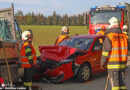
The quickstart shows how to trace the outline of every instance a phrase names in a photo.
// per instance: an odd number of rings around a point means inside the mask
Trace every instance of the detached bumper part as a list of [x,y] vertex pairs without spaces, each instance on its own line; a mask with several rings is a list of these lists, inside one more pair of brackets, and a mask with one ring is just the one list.
[[62,74],[56,77],[51,77],[50,80],[52,83],[57,83],[61,82],[64,77],[64,74]]

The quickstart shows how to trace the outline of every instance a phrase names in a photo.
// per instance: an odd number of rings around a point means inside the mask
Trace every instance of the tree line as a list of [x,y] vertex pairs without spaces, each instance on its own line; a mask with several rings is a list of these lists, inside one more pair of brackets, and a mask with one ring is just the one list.
[[[69,16],[66,14],[61,16],[61,15],[56,14],[55,10],[52,15],[46,16],[44,16],[44,15],[40,13],[38,14],[34,14],[34,12],[29,13],[28,12],[25,16],[21,10],[20,10],[15,13],[15,17],[20,25],[60,25],[64,26],[62,25],[71,26],[76,26],[81,25],[79,26],[84,25],[85,25],[84,22],[84,14],[81,14]],[[88,23],[88,15],[86,15],[87,18],[86,19]]]

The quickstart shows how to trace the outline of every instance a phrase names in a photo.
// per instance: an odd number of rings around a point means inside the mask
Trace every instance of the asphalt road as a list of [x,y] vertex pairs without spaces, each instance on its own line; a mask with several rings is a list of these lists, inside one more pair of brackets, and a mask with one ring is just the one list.
[[[90,81],[83,83],[79,83],[75,81],[71,80],[65,82],[60,84],[56,84],[41,82],[34,83],[34,85],[37,85],[41,88],[38,90],[105,90],[105,86],[107,78],[107,74],[105,73],[100,73],[93,77],[92,78]],[[130,90],[130,56],[128,62],[128,67],[126,75],[126,82],[127,90]],[[108,82],[108,89],[106,90],[112,90],[110,89],[110,85]]]

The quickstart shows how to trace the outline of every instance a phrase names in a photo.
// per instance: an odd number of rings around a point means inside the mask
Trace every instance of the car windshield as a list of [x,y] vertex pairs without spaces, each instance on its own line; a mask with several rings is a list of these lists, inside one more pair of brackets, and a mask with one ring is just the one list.
[[121,13],[121,11],[105,11],[107,12],[103,11],[105,12],[97,11],[99,12],[91,12],[91,23],[96,24],[108,24],[109,23],[109,19],[112,17],[114,17],[118,18],[119,22],[121,22],[121,16],[122,18]]
[[58,45],[65,45],[70,46],[74,48],[80,49],[85,51],[89,51],[88,50],[90,47],[94,39],[92,38],[72,38],[65,40]]

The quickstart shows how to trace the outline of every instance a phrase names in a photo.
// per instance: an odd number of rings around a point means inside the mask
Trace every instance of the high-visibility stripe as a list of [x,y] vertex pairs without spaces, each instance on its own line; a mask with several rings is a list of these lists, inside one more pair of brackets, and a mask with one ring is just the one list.
[[[31,64],[28,62],[22,62],[22,64]],[[35,64],[36,62],[37,61],[32,62]]]
[[28,62],[22,62],[22,64],[31,64]]
[[[21,58],[27,58],[27,56],[21,56]],[[35,55],[30,55],[33,57],[37,56],[34,54]]]
[[112,87],[112,90],[120,90],[120,87]]
[[112,48],[112,50],[119,50],[128,49],[128,47],[116,47]]
[[127,32],[124,32],[122,33],[127,34]]
[[31,48],[27,48],[26,50],[25,48],[25,53],[32,52],[32,49]]
[[30,60],[34,58],[32,56],[28,56],[29,61]]
[[36,63],[38,61],[33,61],[33,63]]
[[121,86],[120,89],[125,89],[126,90],[126,86]]
[[117,69],[122,68],[126,68],[126,65],[124,64],[122,65],[119,64],[115,65],[107,65],[107,68],[110,69]]
[[24,82],[24,85],[27,86],[32,86],[32,82]]
[[127,57],[129,55],[111,55],[108,57]]
[[122,89],[126,90],[126,86],[122,86],[120,87],[112,87],[112,90],[121,90],[119,89],[123,90]]
[[104,56],[108,56],[109,54],[109,52],[104,52],[103,50],[102,55]]

